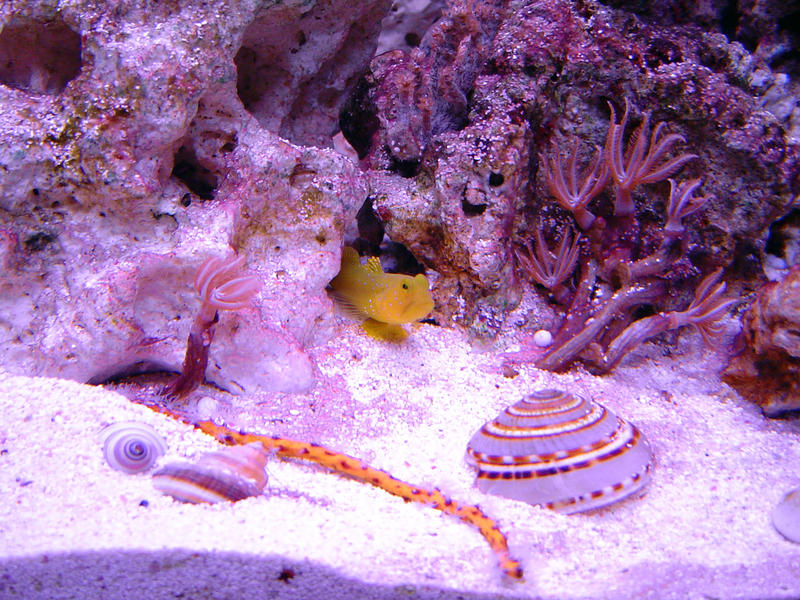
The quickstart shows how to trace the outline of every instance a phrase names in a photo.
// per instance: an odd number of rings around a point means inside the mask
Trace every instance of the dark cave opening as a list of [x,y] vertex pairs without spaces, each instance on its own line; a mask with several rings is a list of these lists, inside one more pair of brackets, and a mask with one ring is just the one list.
[[172,175],[181,181],[190,191],[203,200],[212,200],[218,185],[217,176],[209,169],[200,163],[195,153],[190,146],[184,145],[179,148],[174,157],[174,163]]
[[79,73],[82,65],[81,58],[81,36],[71,29],[60,19],[48,21],[43,21],[26,18],[13,18],[0,32],[0,83],[28,93],[44,95],[58,95]]

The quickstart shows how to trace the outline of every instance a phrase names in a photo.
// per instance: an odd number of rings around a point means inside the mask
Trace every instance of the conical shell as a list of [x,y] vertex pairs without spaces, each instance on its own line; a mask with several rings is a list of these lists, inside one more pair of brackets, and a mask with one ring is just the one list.
[[236,501],[262,494],[267,482],[266,467],[267,455],[259,442],[241,446],[236,446],[203,455],[195,463],[177,462],[168,464],[153,474],[153,485],[159,491],[183,502],[192,503],[214,503],[224,501]]
[[638,429],[595,402],[558,390],[542,390],[533,393],[504,411],[474,434],[468,445],[466,458],[478,468],[477,485],[482,491],[550,508],[567,514],[594,509],[622,499],[641,489],[649,480],[653,462],[652,452]]

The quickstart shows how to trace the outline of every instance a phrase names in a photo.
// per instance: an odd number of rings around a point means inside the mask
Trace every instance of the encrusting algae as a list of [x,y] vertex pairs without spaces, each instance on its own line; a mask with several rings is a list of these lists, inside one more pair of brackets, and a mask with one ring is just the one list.
[[429,291],[427,278],[420,274],[413,276],[401,274],[384,273],[378,257],[370,257],[363,266],[357,251],[351,247],[345,247],[342,253],[341,270],[330,283],[330,294],[352,316],[363,321],[362,327],[371,337],[388,341],[401,341],[409,335],[400,325],[424,319],[432,310],[434,305]]

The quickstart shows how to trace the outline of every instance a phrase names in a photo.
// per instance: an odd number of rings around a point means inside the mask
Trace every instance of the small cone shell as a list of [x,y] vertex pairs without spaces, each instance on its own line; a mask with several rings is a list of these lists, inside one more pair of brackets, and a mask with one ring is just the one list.
[[654,457],[639,429],[598,404],[559,390],[542,390],[533,393],[503,412],[476,432],[468,444],[467,459],[478,468],[477,485],[482,491],[546,507],[569,514],[593,509],[618,501],[640,490],[649,480]]

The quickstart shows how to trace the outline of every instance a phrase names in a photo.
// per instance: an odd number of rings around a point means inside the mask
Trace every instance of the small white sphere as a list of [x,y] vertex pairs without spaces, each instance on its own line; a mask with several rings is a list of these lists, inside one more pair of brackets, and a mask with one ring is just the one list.
[[547,330],[542,329],[535,332],[533,339],[534,343],[539,347],[548,347],[552,342],[553,338],[551,333]]
[[219,403],[215,398],[208,396],[204,396],[197,401],[197,418],[200,420],[211,420],[216,416],[219,411]]

